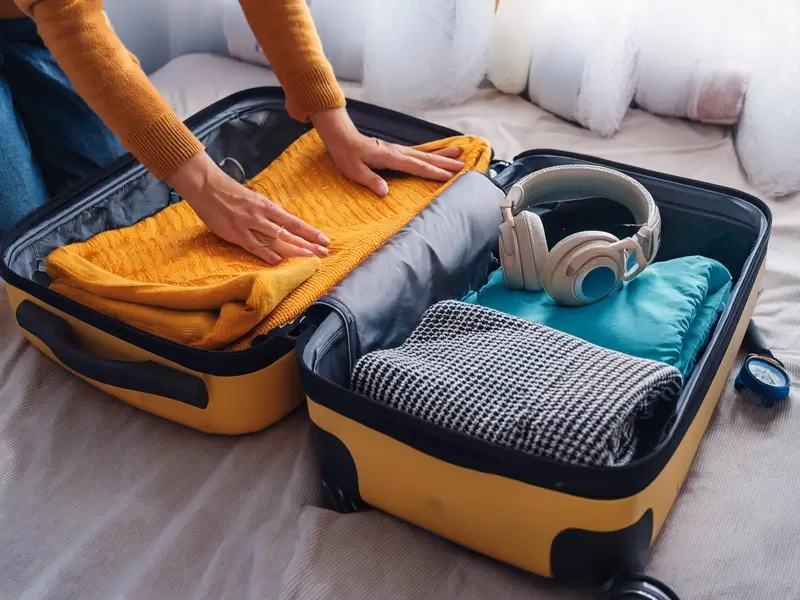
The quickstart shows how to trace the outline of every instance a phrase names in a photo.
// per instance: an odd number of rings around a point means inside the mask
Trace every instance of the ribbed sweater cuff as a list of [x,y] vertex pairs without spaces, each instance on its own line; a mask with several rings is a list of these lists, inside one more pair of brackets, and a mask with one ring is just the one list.
[[123,145],[157,178],[162,180],[174,171],[187,160],[204,150],[204,146],[175,114],[171,112],[163,115],[149,125],[122,139]]
[[323,111],[345,106],[345,97],[336,79],[332,69],[329,65],[323,65],[299,74],[288,76],[283,86],[286,94],[286,109],[292,117],[306,123],[312,115]]

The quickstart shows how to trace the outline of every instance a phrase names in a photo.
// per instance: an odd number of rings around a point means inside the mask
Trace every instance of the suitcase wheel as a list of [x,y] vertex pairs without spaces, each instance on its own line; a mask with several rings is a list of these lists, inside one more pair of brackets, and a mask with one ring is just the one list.
[[341,488],[323,479],[322,484],[324,492],[323,507],[344,514],[356,512],[363,510],[368,507],[359,499],[355,499],[351,497]]
[[642,573],[636,573],[616,576],[605,583],[597,590],[596,600],[680,600],[677,594],[663,582]]

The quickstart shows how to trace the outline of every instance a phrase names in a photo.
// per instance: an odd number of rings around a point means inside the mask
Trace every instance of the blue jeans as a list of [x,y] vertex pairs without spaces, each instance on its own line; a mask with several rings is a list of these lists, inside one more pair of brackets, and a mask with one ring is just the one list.
[[125,151],[118,140],[76,93],[38,35],[33,20],[23,19],[0,19],[0,235],[4,235],[12,226],[30,212],[46,203],[51,197],[122,155]]

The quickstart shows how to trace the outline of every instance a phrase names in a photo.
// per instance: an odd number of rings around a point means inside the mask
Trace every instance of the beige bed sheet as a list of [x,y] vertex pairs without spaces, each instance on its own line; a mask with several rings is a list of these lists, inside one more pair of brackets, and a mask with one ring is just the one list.
[[[591,598],[587,590],[568,589],[486,559],[376,511],[341,516],[322,509],[306,414],[302,409],[275,427],[255,435],[230,439],[206,436],[140,412],[97,391],[61,370],[28,345],[14,328],[3,292],[0,310],[0,599],[344,599],[474,600],[491,598],[558,600]],[[649,563],[649,571],[672,585],[684,600],[800,599],[800,460],[798,395],[773,412],[747,407],[729,385],[724,394],[688,480]],[[718,129],[631,112],[618,136],[606,141],[548,115],[522,100],[482,90],[475,99],[460,107],[427,111],[422,117],[488,138],[502,158],[535,146],[568,149],[752,191],[742,176],[729,135]],[[800,302],[800,197],[770,203],[776,219],[764,290],[756,319],[795,377],[800,377]],[[267,70],[208,55],[179,58],[153,78],[183,117],[237,90],[275,81]]]

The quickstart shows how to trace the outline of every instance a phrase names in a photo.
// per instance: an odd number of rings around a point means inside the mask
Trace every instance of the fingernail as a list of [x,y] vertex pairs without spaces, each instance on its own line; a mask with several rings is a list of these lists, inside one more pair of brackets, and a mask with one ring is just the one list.
[[320,246],[317,247],[319,253],[325,256],[326,256],[329,254],[329,250],[327,248]]
[[377,186],[377,191],[379,196],[383,197],[387,195],[389,190],[388,185],[385,181],[381,181]]
[[318,237],[319,242],[324,245],[326,245],[330,244],[330,239],[323,234],[320,233],[317,237]]
[[302,249],[302,253],[306,256],[314,256],[314,253],[310,250],[306,249]]

